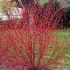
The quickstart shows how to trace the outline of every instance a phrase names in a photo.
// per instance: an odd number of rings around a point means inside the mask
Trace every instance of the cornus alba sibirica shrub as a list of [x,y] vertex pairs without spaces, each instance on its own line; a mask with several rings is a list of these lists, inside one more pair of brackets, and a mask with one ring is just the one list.
[[[54,49],[53,44],[52,47],[51,44],[54,40],[54,37],[53,32],[55,32],[59,23],[61,23],[60,19],[62,15],[62,10],[60,6],[61,5],[56,6],[54,11],[53,4],[54,6],[54,0],[50,0],[46,6],[44,7],[43,5],[43,7],[38,4],[38,1],[36,1],[36,2],[32,0],[30,3],[27,3],[26,0],[25,0],[22,6],[23,7],[22,12],[22,17],[20,21],[22,22],[18,22],[18,19],[15,23],[10,17],[10,15],[8,15],[9,19],[6,26],[7,28],[5,30],[1,30],[0,35],[0,63],[1,69],[8,70],[52,70],[51,68],[51,64],[62,64],[60,63],[62,62],[58,61],[62,59],[64,55],[63,53],[55,55],[55,54],[57,50],[57,49],[61,46],[57,44]],[[18,23],[21,27],[19,29],[17,26]],[[51,45],[51,50],[50,48],[48,47],[50,47]]]

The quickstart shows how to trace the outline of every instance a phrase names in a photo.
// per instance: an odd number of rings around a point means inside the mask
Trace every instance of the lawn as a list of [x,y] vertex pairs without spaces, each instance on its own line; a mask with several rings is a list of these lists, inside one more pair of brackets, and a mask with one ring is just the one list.
[[68,50],[65,52],[65,57],[63,59],[63,65],[68,66],[70,67],[70,30],[61,30],[57,32],[59,40],[58,38],[58,40],[61,45],[66,49]]

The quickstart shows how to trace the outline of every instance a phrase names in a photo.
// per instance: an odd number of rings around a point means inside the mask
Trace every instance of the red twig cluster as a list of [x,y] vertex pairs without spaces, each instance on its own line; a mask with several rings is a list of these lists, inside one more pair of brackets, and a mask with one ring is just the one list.
[[[12,22],[14,21],[10,19],[10,14],[9,17],[10,21],[9,19],[7,26],[9,29],[14,29],[7,32],[9,33],[6,35],[9,35],[5,37],[7,37],[6,40],[6,44],[2,46],[5,46],[5,49],[1,49],[4,50],[1,52],[5,54],[0,55],[1,57],[0,59],[2,60],[1,63],[2,63],[2,61],[4,65],[7,67],[9,67],[9,66],[11,67],[18,66],[16,70],[39,70],[43,69],[42,67],[41,69],[41,65],[46,67],[43,68],[45,69],[43,70],[50,70],[48,69],[47,68],[48,64],[51,62],[52,58],[51,58],[44,63],[42,63],[42,59],[44,55],[45,51],[45,50],[52,41],[54,37],[53,38],[52,31],[53,31],[57,29],[57,25],[60,23],[60,19],[62,15],[61,7],[58,5],[55,9],[54,11],[52,5],[53,7],[53,4],[54,0],[50,0],[48,4],[47,3],[46,8],[42,8],[38,3],[38,0],[36,4],[35,4],[33,0],[32,3],[28,5],[27,5],[25,1],[24,3],[24,7],[22,12],[22,16],[21,23],[19,22],[15,23],[17,22]],[[20,23],[21,27],[21,30],[18,30],[17,25],[14,24],[18,24],[16,23]],[[37,52],[38,52],[36,55],[35,49],[36,49],[38,48]],[[6,65],[4,61],[6,60]],[[54,56],[55,51],[53,54]],[[37,61],[36,59],[37,57]],[[11,66],[10,65],[11,62]],[[4,53],[5,52],[7,53]],[[9,53],[10,52],[12,53]]]

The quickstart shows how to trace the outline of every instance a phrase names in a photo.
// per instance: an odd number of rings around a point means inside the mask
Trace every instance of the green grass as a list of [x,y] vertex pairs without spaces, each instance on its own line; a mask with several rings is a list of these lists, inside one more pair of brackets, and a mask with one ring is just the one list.
[[[57,50],[57,52],[61,54],[62,53],[65,55],[62,59],[62,66],[66,67],[70,67],[70,30],[58,30],[53,34],[55,35],[56,45],[58,44],[60,46]],[[55,55],[57,55],[56,53]]]
[[[70,67],[70,30],[61,30],[59,33],[59,37],[61,37],[60,42],[62,42],[64,48],[68,49],[67,50],[66,54],[65,52],[65,57],[63,58],[64,64],[65,65]],[[63,40],[64,41],[62,41],[62,40]]]
[[[52,43],[51,42],[47,49],[45,49],[45,50],[47,54],[45,54],[43,58],[43,62],[44,62],[49,59],[52,58],[51,62],[50,60],[50,65],[53,69],[55,66],[55,68],[59,67],[63,67],[64,68],[69,67],[70,69],[70,30],[58,30],[54,32],[53,31],[54,39]],[[65,55],[61,58],[59,58],[59,61],[61,61],[61,64],[56,64],[55,61],[57,62],[57,58],[56,60],[57,55],[63,55],[61,54]],[[55,53],[53,52],[55,51]],[[53,54],[54,53],[54,56]],[[53,56],[52,57],[52,55],[53,55]]]

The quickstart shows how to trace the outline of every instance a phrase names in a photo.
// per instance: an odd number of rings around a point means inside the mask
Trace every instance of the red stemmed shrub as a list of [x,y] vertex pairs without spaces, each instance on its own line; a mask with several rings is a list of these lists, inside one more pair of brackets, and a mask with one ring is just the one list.
[[[54,37],[53,32],[55,32],[57,28],[57,26],[60,22],[60,19],[62,15],[61,7],[58,5],[55,9],[54,11],[52,5],[54,0],[50,0],[46,7],[47,8],[43,8],[38,4],[38,0],[36,4],[35,5],[34,0],[31,4],[27,5],[25,1],[23,10],[25,7],[25,9],[26,10],[22,11],[22,19],[20,21],[22,22],[12,22],[14,21],[9,18],[11,20],[9,20],[7,25],[7,29],[4,31],[1,30],[0,35],[0,66],[1,64],[3,68],[4,66],[4,70],[12,70],[10,69],[15,70],[50,70],[49,65],[50,67],[50,63],[53,61],[53,57],[55,58],[56,58],[60,57],[61,56],[61,58],[65,55],[62,54],[62,55],[58,55],[58,57],[57,56],[55,57],[54,56],[56,50],[55,49],[48,51],[47,50],[47,49],[52,42],[54,41]],[[46,61],[44,56],[47,56],[48,52],[50,54],[51,52],[52,56],[49,58],[46,59]],[[18,28],[16,23],[18,23],[22,26],[19,28]]]

